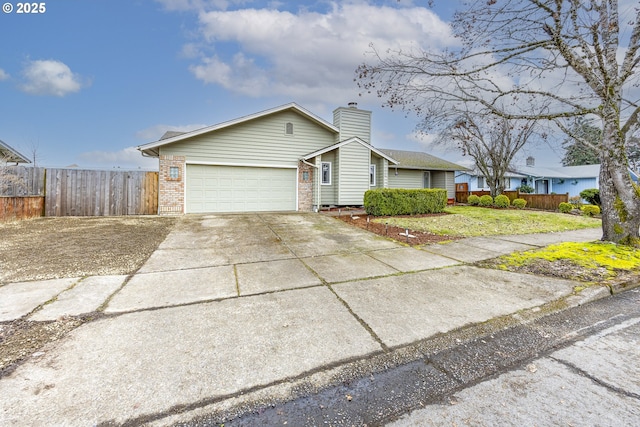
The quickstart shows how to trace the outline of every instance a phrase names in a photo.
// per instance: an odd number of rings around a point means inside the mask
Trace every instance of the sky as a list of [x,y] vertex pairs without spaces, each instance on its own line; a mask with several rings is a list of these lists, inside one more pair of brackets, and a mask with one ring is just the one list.
[[[144,158],[135,147],[158,140],[166,130],[189,131],[293,102],[331,122],[333,109],[356,101],[359,108],[372,111],[372,144],[379,148],[424,151],[467,166],[470,161],[453,150],[434,150],[414,131],[419,118],[380,107],[383,101],[372,95],[359,96],[354,73],[372,44],[380,51],[403,46],[444,47],[456,45],[448,23],[459,1],[437,1],[433,8],[426,7],[427,0],[280,1],[238,0],[52,0],[41,3],[40,13],[17,13],[18,3],[12,0],[4,3],[0,19],[0,139],[30,158],[35,155],[37,165],[55,167],[157,169],[157,160]],[[526,149],[521,156],[534,155],[539,166],[558,166],[563,153],[546,146]]]

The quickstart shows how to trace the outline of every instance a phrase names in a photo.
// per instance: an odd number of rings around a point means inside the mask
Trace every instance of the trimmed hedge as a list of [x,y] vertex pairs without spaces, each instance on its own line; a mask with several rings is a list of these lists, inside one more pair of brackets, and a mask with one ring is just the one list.
[[480,201],[480,197],[474,194],[472,194],[468,196],[467,203],[472,206],[476,206],[479,205]]
[[438,213],[443,212],[447,203],[447,192],[443,189],[383,189],[366,190],[364,197],[364,206],[367,214],[377,216],[405,215]]
[[513,206],[519,209],[524,209],[527,203],[526,199],[518,198],[516,199],[514,199],[512,203]]
[[570,203],[565,202],[561,202],[558,207],[559,211],[562,213],[570,213],[573,209],[574,206]]
[[580,211],[581,209],[583,215],[592,217],[601,213],[600,207],[596,205],[585,205],[580,208]]
[[494,200],[494,205],[499,208],[508,208],[510,205],[510,199],[505,195],[501,194],[497,196],[496,196]]
[[484,195],[480,197],[480,200],[479,205],[485,207],[492,206],[494,201],[492,196],[488,195]]

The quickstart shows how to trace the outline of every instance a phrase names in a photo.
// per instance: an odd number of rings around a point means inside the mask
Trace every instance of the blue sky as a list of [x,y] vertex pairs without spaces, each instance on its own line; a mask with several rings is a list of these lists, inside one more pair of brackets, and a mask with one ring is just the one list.
[[[17,2],[10,1],[15,10],[0,15],[0,138],[29,157],[35,149],[39,165],[63,167],[74,164],[90,168],[156,168],[158,162],[143,158],[134,147],[157,140],[166,130],[192,130],[292,102],[297,103],[331,122],[333,109],[352,101],[373,112],[373,143],[376,147],[427,151],[453,161],[464,162],[455,151],[433,152],[413,134],[418,119],[380,108],[381,101],[372,96],[360,97],[354,79],[354,71],[372,42],[379,49],[402,46],[449,46],[454,44],[447,22],[459,1],[437,1],[433,10],[426,7],[427,0],[333,1],[171,0],[53,0],[44,2],[47,11],[41,14],[16,14]],[[545,155],[548,146],[522,154]],[[557,154],[552,153],[549,160],[539,165],[557,163]]]

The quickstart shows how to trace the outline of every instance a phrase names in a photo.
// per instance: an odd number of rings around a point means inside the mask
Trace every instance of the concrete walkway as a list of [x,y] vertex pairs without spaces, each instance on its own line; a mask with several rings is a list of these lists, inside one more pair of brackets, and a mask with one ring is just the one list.
[[[23,317],[34,322],[101,311],[107,316],[80,326],[58,342],[47,346],[8,376],[0,379],[0,425],[83,425],[104,423],[165,425],[206,412],[228,410],[261,401],[281,400],[305,387],[312,390],[334,381],[338,374],[357,369],[375,356],[394,354],[439,333],[532,309],[558,299],[573,298],[574,282],[472,267],[467,263],[563,241],[592,241],[601,237],[598,229],[562,233],[470,239],[412,249],[322,215],[300,214],[185,216],[139,271],[131,276],[105,276],[10,284],[0,287],[0,322]],[[586,299],[609,294],[604,287]]]

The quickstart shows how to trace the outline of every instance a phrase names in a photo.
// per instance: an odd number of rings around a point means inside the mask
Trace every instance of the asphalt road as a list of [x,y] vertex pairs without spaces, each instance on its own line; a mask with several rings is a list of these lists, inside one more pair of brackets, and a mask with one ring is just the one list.
[[203,416],[181,425],[196,426],[244,426],[267,425],[314,426],[326,425],[341,426],[420,426],[567,425],[629,426],[638,424],[640,415],[640,288],[571,309],[566,310],[431,354],[419,360],[350,382],[289,402],[256,409],[239,417]]

